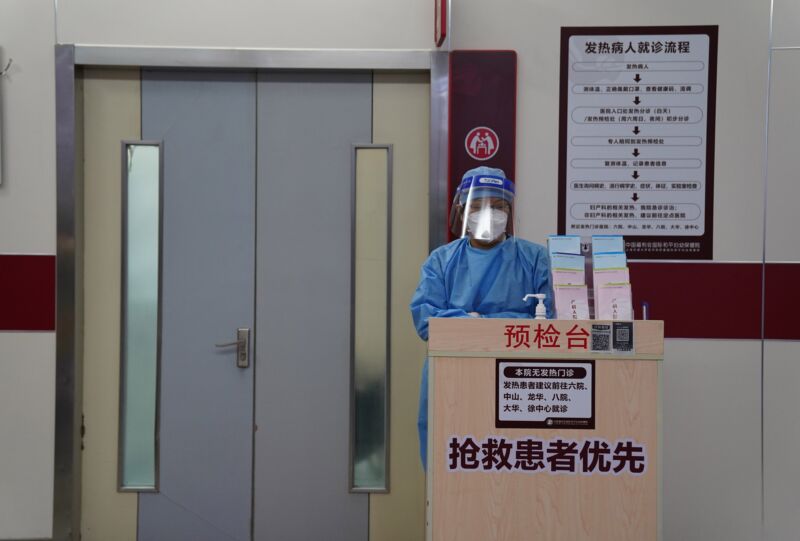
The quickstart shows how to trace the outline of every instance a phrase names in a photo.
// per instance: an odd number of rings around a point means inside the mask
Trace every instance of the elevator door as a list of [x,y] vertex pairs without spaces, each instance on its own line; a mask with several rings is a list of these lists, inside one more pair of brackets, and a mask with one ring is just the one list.
[[[138,540],[296,540],[319,539],[356,541],[368,538],[368,496],[348,493],[352,144],[371,141],[372,86],[370,73],[264,73],[148,71],[142,73],[142,138],[163,140],[164,163],[161,375],[160,388],[160,492],[139,496]],[[237,328],[251,329],[250,366],[236,367],[236,348],[214,346],[236,340]]]

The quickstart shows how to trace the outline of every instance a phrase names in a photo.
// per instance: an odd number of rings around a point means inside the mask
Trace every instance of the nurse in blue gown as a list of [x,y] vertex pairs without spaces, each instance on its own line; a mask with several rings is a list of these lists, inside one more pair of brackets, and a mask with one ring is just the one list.
[[[420,281],[409,306],[416,330],[421,339],[428,341],[428,319],[437,317],[533,318],[535,302],[524,302],[523,297],[529,293],[545,293],[548,318],[552,317],[552,293],[548,252],[543,246],[513,236],[515,188],[512,181],[499,169],[480,167],[466,172],[454,196],[450,219],[451,230],[460,238],[433,251],[422,266]],[[427,447],[428,359],[424,363],[420,393],[418,421],[420,452],[424,468],[426,467]]]

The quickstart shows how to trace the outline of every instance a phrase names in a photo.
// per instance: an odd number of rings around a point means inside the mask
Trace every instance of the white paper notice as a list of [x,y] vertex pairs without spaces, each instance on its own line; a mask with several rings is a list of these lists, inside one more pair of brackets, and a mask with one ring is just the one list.
[[566,233],[586,236],[594,234],[616,234],[628,236],[701,236],[705,231],[707,116],[709,68],[709,36],[704,34],[574,36],[569,37],[566,160]]
[[570,428],[579,429],[594,428],[594,361],[515,361],[497,359],[497,410],[496,427],[541,428]]

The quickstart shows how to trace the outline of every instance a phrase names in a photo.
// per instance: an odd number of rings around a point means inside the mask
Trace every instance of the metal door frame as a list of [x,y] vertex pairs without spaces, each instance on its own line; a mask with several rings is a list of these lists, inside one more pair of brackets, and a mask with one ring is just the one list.
[[120,67],[136,68],[155,67],[197,69],[344,70],[424,71],[430,72],[430,225],[429,245],[431,249],[446,241],[448,96],[450,38],[440,50],[294,49],[252,49],[110,46],[71,44],[56,44],[55,49],[57,224],[55,435],[54,458],[53,541],[77,541],[81,516],[81,414],[82,410],[81,375],[80,306],[77,299],[82,290],[82,277],[78,263],[81,225],[82,156],[77,156],[83,147],[78,133],[76,76],[83,67]]

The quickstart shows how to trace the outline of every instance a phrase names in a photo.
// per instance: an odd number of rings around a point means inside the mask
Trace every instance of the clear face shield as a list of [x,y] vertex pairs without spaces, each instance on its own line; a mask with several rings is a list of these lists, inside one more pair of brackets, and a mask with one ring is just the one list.
[[513,182],[505,178],[499,169],[499,174],[477,174],[465,177],[456,193],[451,207],[450,226],[453,233],[461,237],[468,237],[479,246],[493,246],[513,234],[514,215],[513,210],[514,188]]

